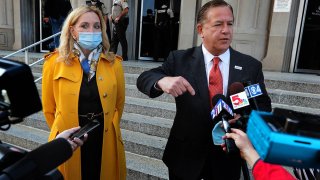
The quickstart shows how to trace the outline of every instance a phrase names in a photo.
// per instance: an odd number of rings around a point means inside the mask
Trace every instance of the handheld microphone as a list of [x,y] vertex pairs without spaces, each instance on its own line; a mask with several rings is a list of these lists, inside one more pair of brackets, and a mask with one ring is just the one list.
[[228,90],[229,90],[230,98],[232,104],[235,112],[236,113],[241,115],[240,119],[237,121],[236,122],[235,126],[238,128],[245,130],[248,119],[252,109],[248,99],[245,92],[244,86],[239,82],[235,82],[231,84]]
[[[221,118],[225,132],[227,133],[231,133],[230,123],[229,125],[228,120],[228,119],[233,117],[233,112],[232,110],[226,102],[227,102],[227,100],[224,95],[218,94],[212,98],[212,104],[215,105],[211,112],[211,116],[213,120],[215,119],[219,119]],[[227,138],[226,140],[225,138],[225,143],[227,151],[228,154],[232,154],[240,152],[239,151],[239,150],[235,144],[234,140],[231,138]]]
[[20,180],[25,179],[32,179],[43,175],[49,172],[67,160],[71,157],[73,152],[71,146],[67,140],[62,138],[58,138],[41,146],[25,155],[26,156],[12,165],[8,167],[1,172],[0,179]]
[[259,111],[259,108],[255,97],[262,95],[263,93],[259,84],[258,83],[256,84],[252,84],[251,81],[245,81],[247,82],[243,83],[245,87],[245,91],[248,98],[252,100],[253,107],[251,104],[252,109],[254,109],[258,111]]

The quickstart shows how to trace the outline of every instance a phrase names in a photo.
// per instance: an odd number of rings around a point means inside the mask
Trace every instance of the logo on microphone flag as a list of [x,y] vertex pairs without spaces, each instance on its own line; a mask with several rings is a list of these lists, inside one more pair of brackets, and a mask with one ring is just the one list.
[[233,112],[231,108],[229,107],[227,103],[225,103],[221,98],[213,108],[211,112],[211,118],[213,119],[220,114],[220,113],[223,109],[227,111],[231,116],[233,116]]
[[259,85],[260,84],[255,84],[245,87],[245,91],[247,96],[247,98],[251,98],[262,95],[263,94],[261,89]]
[[246,94],[245,92],[240,92],[242,93],[238,93],[231,96],[230,97],[232,104],[233,108],[236,109],[237,109],[250,105]]

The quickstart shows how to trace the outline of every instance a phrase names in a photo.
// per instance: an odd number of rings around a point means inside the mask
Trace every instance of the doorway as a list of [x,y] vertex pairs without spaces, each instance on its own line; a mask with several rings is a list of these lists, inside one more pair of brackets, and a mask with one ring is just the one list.
[[139,41],[138,60],[151,60],[164,61],[167,57],[170,51],[176,50],[178,45],[180,8],[181,4],[181,0],[142,0],[140,7],[140,11],[139,30]]
[[320,0],[306,0],[304,16],[302,24],[303,24],[300,35],[298,52],[296,65],[295,66],[295,72],[315,73],[320,74],[320,55],[319,51],[320,47]]

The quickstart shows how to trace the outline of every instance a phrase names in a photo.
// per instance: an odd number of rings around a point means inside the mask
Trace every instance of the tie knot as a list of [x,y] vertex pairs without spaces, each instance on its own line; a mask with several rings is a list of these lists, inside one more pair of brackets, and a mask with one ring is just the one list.
[[220,60],[220,58],[219,57],[215,57],[214,56],[213,61],[214,66],[217,66],[219,64]]

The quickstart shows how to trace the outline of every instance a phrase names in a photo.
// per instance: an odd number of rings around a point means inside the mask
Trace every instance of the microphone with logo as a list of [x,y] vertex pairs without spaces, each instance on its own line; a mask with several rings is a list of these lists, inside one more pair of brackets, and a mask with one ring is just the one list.
[[[221,119],[223,126],[224,129],[226,133],[230,133],[231,131],[230,125],[228,121],[228,119],[233,118],[233,112],[229,105],[226,103],[227,101],[224,95],[218,94],[212,98],[212,105],[214,105],[214,106],[211,112],[211,116],[212,120],[217,120],[219,121]],[[239,149],[237,148],[233,139],[229,138],[227,138],[226,140],[225,138],[226,152],[229,154],[239,153]]]
[[242,83],[238,82],[235,82],[231,84],[228,90],[229,90],[230,98],[231,102],[234,112],[241,115],[240,119],[237,122],[237,126],[242,129],[245,130],[246,124],[248,120],[252,109],[251,107],[245,91],[245,89]]
[[70,143],[66,139],[60,138],[59,138],[47,143],[28,153],[21,159],[12,165],[6,168],[0,172],[0,180],[13,180],[34,179],[42,179],[41,177],[53,170],[58,166],[67,160],[71,157],[73,152]]
[[246,94],[248,99],[249,99],[250,105],[251,108],[258,111],[260,110],[258,104],[256,100],[256,97],[262,95],[263,93],[261,88],[259,84],[258,83],[256,84],[252,84],[251,81],[247,81],[243,83]]

